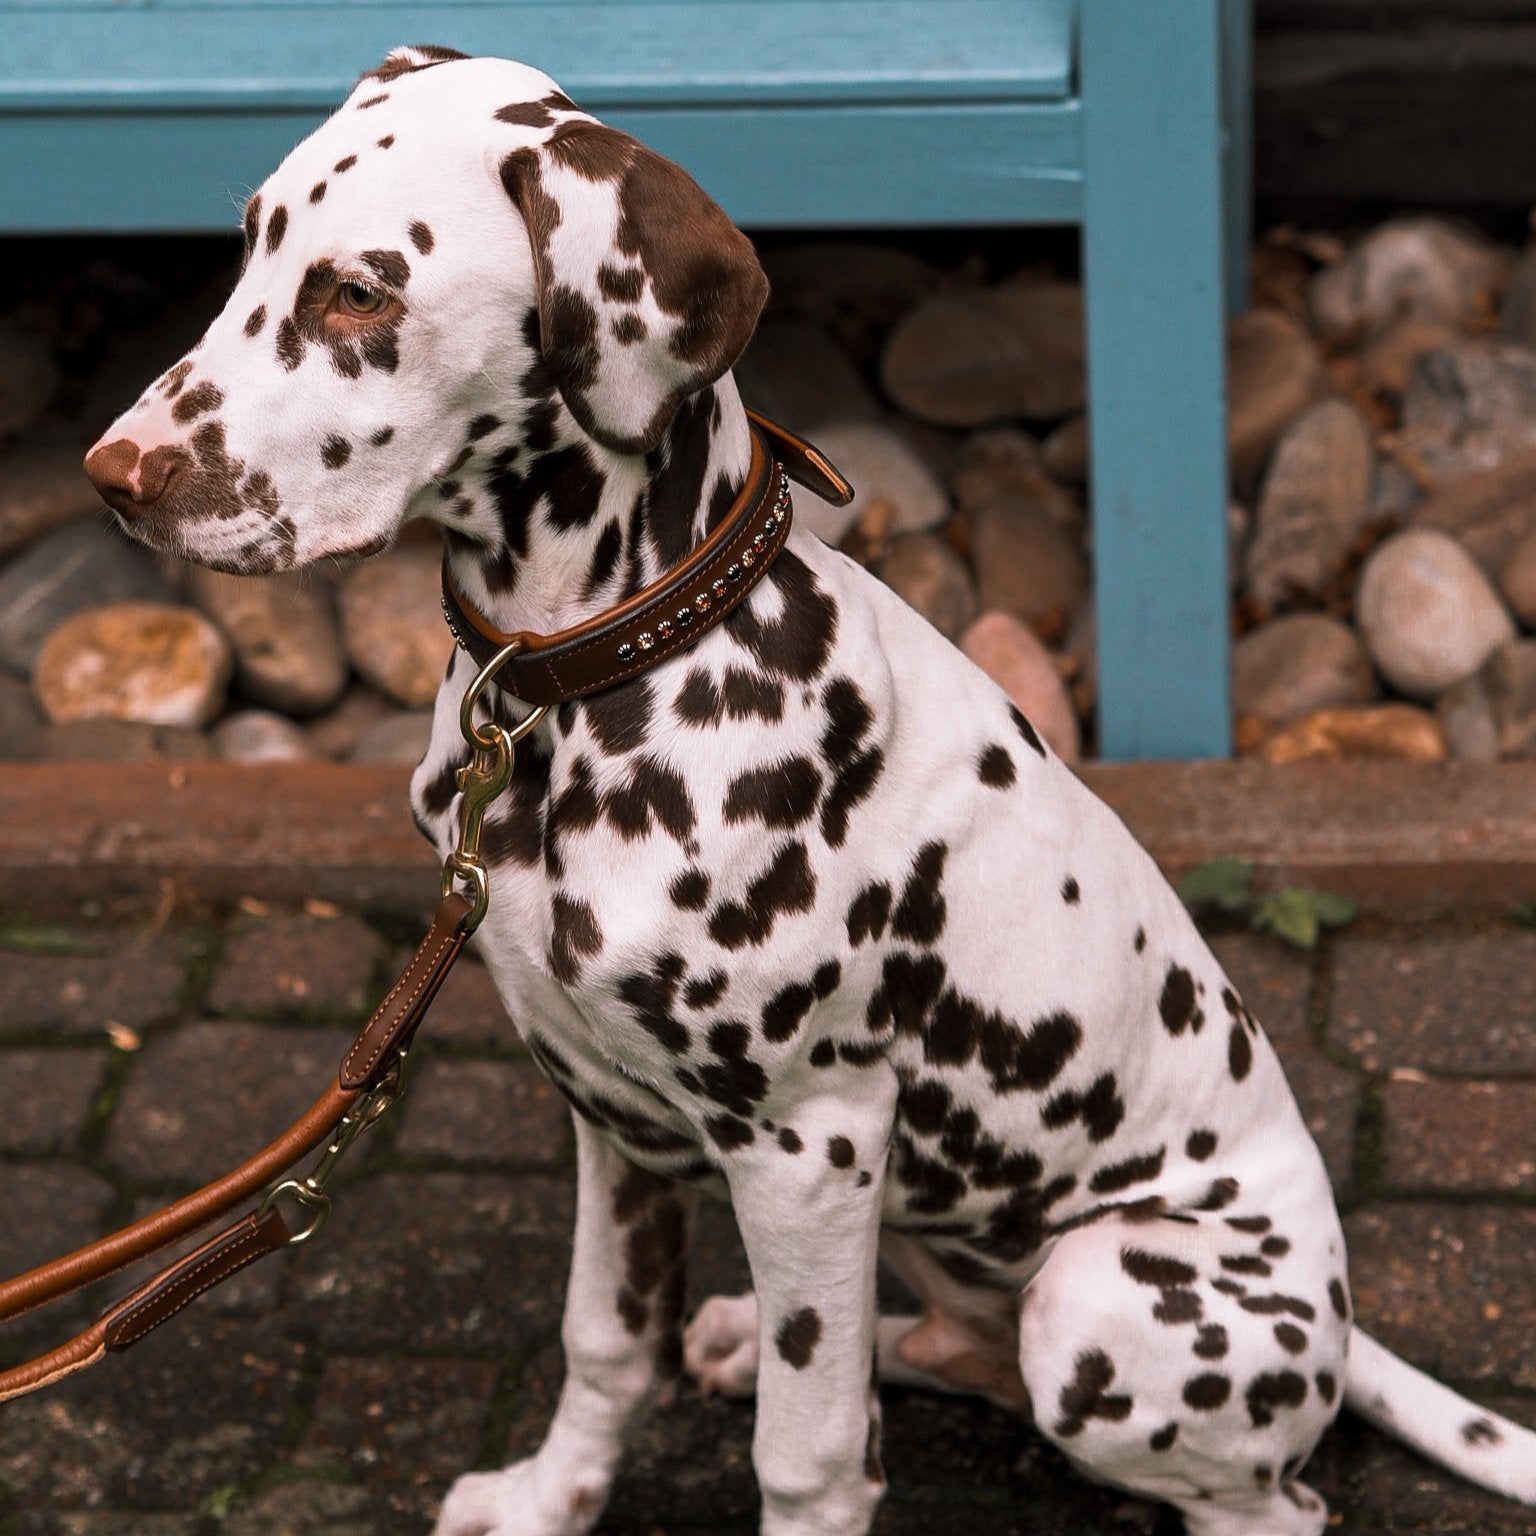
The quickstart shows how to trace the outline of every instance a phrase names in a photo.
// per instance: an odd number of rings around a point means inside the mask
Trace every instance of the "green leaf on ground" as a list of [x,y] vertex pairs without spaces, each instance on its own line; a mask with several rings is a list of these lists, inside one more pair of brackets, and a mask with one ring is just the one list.
[[1352,921],[1358,913],[1359,905],[1354,899],[1335,892],[1321,891],[1308,891],[1307,894],[1311,900],[1321,926],[1325,928],[1341,927]]
[[1247,911],[1251,901],[1252,867],[1248,860],[1236,856],[1224,856],[1201,863],[1191,870],[1175,885],[1176,893],[1190,910],[1213,909],[1229,914]]
[[1292,887],[1263,897],[1256,903],[1252,918],[1253,926],[1307,951],[1315,948],[1322,929],[1342,926],[1352,920],[1358,910],[1358,904],[1350,898],[1331,892],[1321,892]]
[[214,1489],[205,1497],[202,1508],[204,1514],[215,1521],[224,1522],[243,1498],[243,1490],[239,1484],[228,1484]]
[[1536,928],[1536,900],[1526,900],[1516,904],[1512,910],[1511,915],[1513,921],[1523,926]]

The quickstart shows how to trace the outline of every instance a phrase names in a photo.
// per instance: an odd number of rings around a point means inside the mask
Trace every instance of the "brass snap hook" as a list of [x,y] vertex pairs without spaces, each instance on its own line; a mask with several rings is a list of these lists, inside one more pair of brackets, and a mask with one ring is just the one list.
[[489,904],[489,875],[480,854],[484,815],[493,801],[505,790],[511,778],[515,744],[537,728],[548,712],[548,705],[538,707],[514,727],[505,727],[494,721],[474,722],[475,706],[501,667],[521,649],[521,642],[515,640],[492,657],[467,687],[460,709],[460,730],[472,753],[470,762],[457,772],[456,779],[462,793],[457,843],[442,867],[441,894],[446,895],[462,880],[469,888],[472,907],[464,922],[470,932],[483,920]]
[[402,1053],[395,1057],[384,1077],[358,1099],[337,1125],[330,1140],[309,1174],[303,1178],[283,1180],[269,1191],[258,1210],[258,1217],[264,1217],[281,1197],[288,1196],[309,1213],[308,1223],[288,1237],[288,1246],[296,1246],[309,1240],[320,1230],[331,1210],[332,1200],[327,1188],[338,1164],[359,1134],[374,1124],[394,1102],[401,1092]]

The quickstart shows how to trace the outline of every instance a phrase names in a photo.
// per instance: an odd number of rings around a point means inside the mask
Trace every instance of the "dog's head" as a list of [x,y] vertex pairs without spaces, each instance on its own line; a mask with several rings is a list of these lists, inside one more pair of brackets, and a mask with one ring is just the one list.
[[549,78],[520,64],[426,48],[397,49],[251,198],[244,215],[246,263],[227,305],[200,342],[107,431],[85,460],[87,471],[128,532],[149,544],[231,572],[266,572],[385,548],[407,517],[469,515],[468,481],[514,463],[524,443],[543,450],[563,436],[623,455],[652,451],[684,397],[720,377],[748,342],[767,291],[751,245],[682,169],[580,111]]

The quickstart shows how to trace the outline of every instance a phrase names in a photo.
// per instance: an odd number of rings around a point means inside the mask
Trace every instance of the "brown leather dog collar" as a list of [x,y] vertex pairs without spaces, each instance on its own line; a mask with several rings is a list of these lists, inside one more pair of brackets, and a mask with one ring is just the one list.
[[481,667],[514,642],[519,650],[500,669],[496,683],[516,698],[536,706],[561,703],[620,683],[687,648],[742,603],[784,545],[792,515],[787,479],[791,477],[835,505],[847,505],[854,493],[848,482],[814,446],[750,410],[751,460],[743,487],[715,529],[688,557],[632,597],[578,625],[551,635],[501,632],[459,592],[445,557],[442,580],[444,614],[458,642]]

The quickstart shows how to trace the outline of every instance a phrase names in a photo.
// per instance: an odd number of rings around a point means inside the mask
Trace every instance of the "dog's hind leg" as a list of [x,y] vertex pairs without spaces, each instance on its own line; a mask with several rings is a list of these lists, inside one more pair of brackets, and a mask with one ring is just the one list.
[[[727,1398],[748,1398],[755,1395],[760,1354],[758,1309],[754,1292],[733,1296],[715,1295],[706,1300],[684,1332],[684,1367],[705,1394],[716,1392]],[[930,1319],[916,1315],[879,1317],[875,1349],[880,1382],[946,1392],[981,1391],[981,1386],[960,1383],[915,1365],[902,1350],[909,1339],[924,1340]]]
[[660,1388],[680,1372],[685,1250],[693,1194],[626,1161],[579,1117],[574,1117],[579,1160],[576,1229],[562,1333],[567,1372],[555,1417],[537,1455],[496,1472],[466,1475],[449,1490],[433,1536],[579,1536],[590,1529],[604,1506],[629,1426]]
[[755,1294],[751,1292],[733,1296],[719,1295],[708,1297],[684,1331],[684,1368],[705,1394],[716,1392],[728,1398],[748,1398],[756,1393],[759,1358],[759,1318]]
[[1020,1363],[1040,1430],[1091,1477],[1180,1507],[1190,1536],[1320,1536],[1328,1519],[1324,1502],[1297,1479],[1299,1470],[1341,1403],[1347,1328],[1329,1298],[1342,1264],[1342,1242],[1326,1211],[1280,1229],[1271,1219],[1232,1205],[1225,1212],[1180,1213],[1140,1220],[1109,1216],[1064,1235],[1026,1291],[1020,1319]]
[[[880,1258],[922,1301],[921,1314],[880,1316],[876,1332],[876,1366],[881,1383],[957,1394],[982,1396],[1008,1409],[1028,1413],[1028,1402],[1018,1370],[1017,1297],[1013,1290],[961,1285],[919,1239],[887,1228],[880,1235]],[[727,1397],[749,1397],[755,1392],[759,1358],[757,1302],[754,1294],[711,1297],[705,1301],[685,1331],[685,1368],[705,1392],[716,1391]]]

